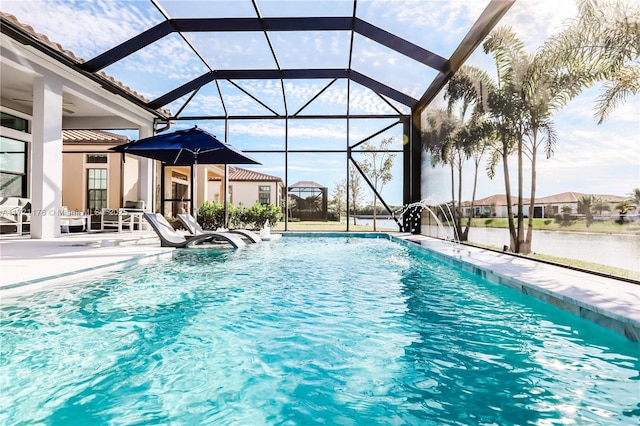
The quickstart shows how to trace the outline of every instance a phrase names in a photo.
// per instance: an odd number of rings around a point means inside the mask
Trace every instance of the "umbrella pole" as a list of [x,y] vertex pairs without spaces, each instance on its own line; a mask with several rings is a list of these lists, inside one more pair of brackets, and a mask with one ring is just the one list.
[[191,209],[193,217],[197,220],[197,209],[195,201],[195,197],[197,196],[197,186],[196,188],[197,183],[196,178],[197,180],[197,159],[191,167],[191,195],[190,193],[191,201]]
[[226,163],[224,166],[224,228],[228,229],[228,187],[229,189],[228,182],[228,166]]

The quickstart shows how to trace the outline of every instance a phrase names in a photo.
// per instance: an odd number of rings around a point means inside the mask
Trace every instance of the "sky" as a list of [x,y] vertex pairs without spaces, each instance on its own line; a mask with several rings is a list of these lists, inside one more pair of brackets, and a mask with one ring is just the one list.
[[[538,161],[537,196],[545,196],[568,191],[596,194],[626,195],[640,185],[640,96],[630,98],[603,124],[597,125],[593,113],[599,87],[585,91],[554,116],[559,138],[554,157]],[[242,33],[189,33],[188,40],[205,60],[205,64],[185,46],[185,41],[173,34],[117,63],[103,70],[151,100],[212,69],[275,68],[265,37]],[[162,21],[163,16],[150,1],[134,0],[57,1],[33,0],[3,0],[1,8],[82,58],[89,59]],[[358,2],[358,17],[447,58],[489,1],[443,0],[363,0]],[[239,88],[227,82],[203,87],[184,110],[183,115],[222,115],[224,110],[217,92],[222,91],[228,113],[266,114],[271,110],[283,113],[282,88],[274,81],[242,81]],[[435,71],[360,36],[354,37],[354,69],[416,98],[420,97],[435,75]],[[276,32],[270,39],[282,68],[318,67],[343,68],[347,66],[349,33],[336,31],[322,34]],[[574,1],[540,0],[518,0],[497,26],[511,26],[532,54],[546,38],[560,30],[564,22],[576,13]],[[345,121],[291,120],[289,130],[289,149],[344,149],[347,142],[353,144],[391,124],[390,120],[352,120],[347,131]],[[263,162],[254,170],[288,179],[289,184],[302,180],[313,180],[331,189],[347,176],[345,154],[290,154],[288,177],[285,173],[284,157],[279,154],[254,153],[253,157]],[[282,120],[229,122],[228,142],[245,151],[283,149],[285,129]],[[256,16],[250,1],[160,1],[161,8],[171,17],[222,16]],[[299,15],[351,16],[351,1],[323,1],[258,1],[263,16]],[[408,112],[407,108],[394,101],[387,102],[369,90],[355,83],[351,85],[350,113]],[[346,112],[346,81],[337,81],[304,110],[310,114]],[[422,195],[444,201],[450,199],[449,171],[425,164]],[[289,113],[297,110],[327,85],[327,81],[295,80],[285,85]],[[392,171],[395,177],[381,192],[389,205],[402,204],[402,160],[398,153]],[[504,192],[504,182],[500,171],[492,181],[481,171],[476,199]],[[224,121],[176,122],[172,130],[197,125],[225,139]],[[491,71],[495,65],[480,47],[466,62]],[[372,139],[395,138],[394,148],[401,149],[401,126],[396,126]],[[471,198],[471,170],[464,170],[463,199]],[[168,105],[174,113],[183,106],[186,96]],[[245,92],[257,95],[266,105],[255,102]],[[135,133],[122,132],[135,139]]]

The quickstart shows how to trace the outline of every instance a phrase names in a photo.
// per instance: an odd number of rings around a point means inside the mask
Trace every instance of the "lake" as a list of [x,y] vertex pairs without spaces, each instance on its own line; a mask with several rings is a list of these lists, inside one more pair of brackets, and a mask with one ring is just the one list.
[[[635,271],[640,271],[640,236],[634,235],[586,233],[535,230],[532,239],[532,251],[535,253],[580,260]],[[469,241],[475,243],[501,247],[509,244],[509,229],[491,228],[471,228],[469,232]],[[423,234],[424,230],[428,226],[423,226]]]

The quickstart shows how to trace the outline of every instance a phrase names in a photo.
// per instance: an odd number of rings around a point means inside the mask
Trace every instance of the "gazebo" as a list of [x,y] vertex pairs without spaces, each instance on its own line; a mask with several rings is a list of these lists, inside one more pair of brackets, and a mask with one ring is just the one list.
[[288,187],[288,193],[290,205],[289,211],[292,218],[297,218],[301,220],[316,221],[328,221],[328,188],[312,181],[299,181]]

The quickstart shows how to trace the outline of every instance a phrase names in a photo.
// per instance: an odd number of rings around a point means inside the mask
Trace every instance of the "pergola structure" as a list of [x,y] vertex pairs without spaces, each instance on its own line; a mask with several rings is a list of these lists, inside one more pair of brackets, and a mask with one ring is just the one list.
[[[283,123],[284,144],[274,150],[259,146],[241,148],[248,153],[278,153],[284,155],[286,186],[291,155],[297,153],[339,153],[362,174],[363,178],[390,213],[390,208],[352,157],[363,143],[395,126],[401,126],[402,142],[395,150],[403,156],[403,204],[421,200],[421,114],[516,0],[488,0],[468,3],[468,15],[473,15],[456,39],[433,22],[429,30],[395,34],[394,29],[406,27],[407,13],[416,21],[427,20],[437,7],[445,8],[448,2],[436,1],[407,2],[365,1],[354,0],[287,2],[264,0],[239,0],[231,2],[180,2],[165,0],[151,0],[147,2],[114,2],[113,8],[137,8],[134,12],[149,17],[136,32],[128,31],[115,46],[97,51],[95,39],[85,46],[79,43],[72,53],[41,36],[35,23],[33,29],[25,28],[29,15],[17,16],[17,20],[2,13],[1,29],[3,35],[48,57],[53,61],[153,117],[153,132],[157,133],[185,122],[216,120],[224,123],[227,141],[229,123],[239,120],[278,120]],[[297,149],[289,146],[291,122],[302,120],[345,120],[347,137],[343,149]],[[86,98],[69,91],[62,94],[76,110],[62,113],[62,128],[116,128],[120,126],[94,116],[81,117]],[[338,112],[313,113],[311,105],[337,86],[347,98]],[[33,87],[35,81],[6,68],[3,60],[3,70],[2,91],[7,95]],[[376,120],[392,120],[364,138],[350,140],[349,127],[353,120]],[[372,93],[372,103],[385,105],[387,110],[359,111],[352,107],[356,93]],[[161,58],[167,64],[154,74],[133,79],[150,65],[145,60],[164,49],[167,54]],[[447,53],[436,53],[429,47],[430,40],[448,38],[451,47]],[[236,44],[244,49],[233,57],[222,51],[225,44]],[[243,110],[231,92],[253,101],[253,107]],[[306,102],[295,102],[294,90],[306,86]],[[143,82],[162,82],[163,93],[153,93]],[[161,73],[178,70],[182,66],[190,68],[177,79]],[[17,95],[11,98],[12,105],[34,106]],[[320,52],[339,52],[332,57],[320,59]],[[75,19],[72,13],[68,22],[58,22],[62,30]],[[392,13],[401,6],[407,9],[402,13]],[[2,4],[11,11],[11,0]],[[447,16],[443,8],[439,16]]]

